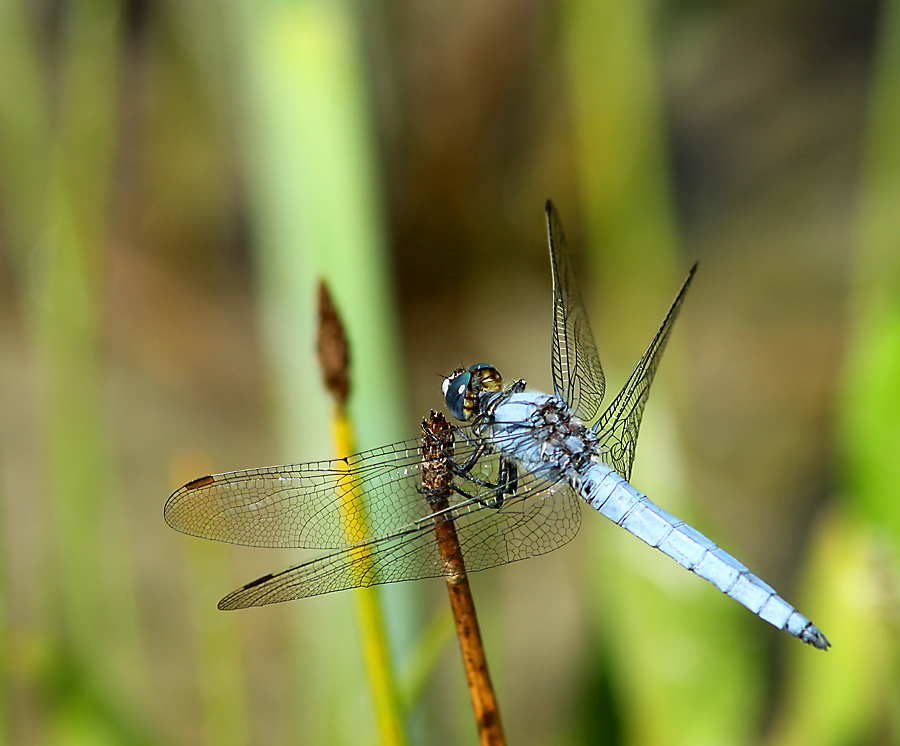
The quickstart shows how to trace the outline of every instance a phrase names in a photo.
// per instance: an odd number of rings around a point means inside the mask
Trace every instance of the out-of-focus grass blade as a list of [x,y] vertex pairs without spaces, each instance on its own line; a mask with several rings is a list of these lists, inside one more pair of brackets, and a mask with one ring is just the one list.
[[879,46],[876,58],[864,168],[859,235],[851,296],[851,323],[843,394],[838,415],[843,467],[842,494],[847,507],[823,520],[815,537],[811,561],[810,610],[834,644],[824,659],[798,657],[773,739],[775,744],[832,744],[863,743],[873,739],[897,740],[896,704],[900,682],[897,672],[896,606],[900,552],[900,318],[900,145],[897,134],[900,129],[900,3],[888,2],[882,9]]
[[250,107],[246,119],[247,151],[260,252],[260,275],[265,319],[281,398],[277,408],[294,456],[298,445],[314,455],[324,450],[320,427],[330,419],[313,356],[315,293],[318,276],[324,276],[345,319],[355,373],[349,408],[363,449],[402,436],[403,409],[395,393],[402,378],[395,326],[396,312],[385,249],[365,85],[361,76],[352,18],[345,4],[313,0],[293,6],[274,2],[254,4],[242,17],[245,62],[250,80]]
[[[395,311],[385,252],[366,87],[350,3],[310,0],[293,4],[279,2],[235,3],[248,99],[244,133],[254,215],[263,319],[275,384],[273,402],[282,432],[287,461],[331,457],[327,434],[331,417],[314,356],[316,284],[324,276],[344,319],[350,346],[353,383],[348,409],[361,448],[404,437],[398,383],[403,380],[395,330]],[[357,716],[356,706],[362,680],[357,661],[349,660],[345,626],[334,619],[347,612],[346,598],[309,601],[297,610],[315,639],[300,639],[304,667],[297,675],[304,688],[296,694],[303,707],[304,732],[308,742],[364,741],[373,730],[371,722]],[[403,614],[402,592],[393,592],[386,612],[389,622]]]
[[[105,0],[67,5],[60,17],[52,65],[43,63],[41,47],[22,2],[6,2],[0,8],[0,64],[5,72],[0,83],[0,186],[7,235],[21,273],[23,313],[39,368],[44,463],[39,476],[49,498],[51,519],[50,574],[39,579],[40,635],[57,659],[46,665],[43,686],[46,727],[68,734],[93,734],[99,744],[121,709],[135,704],[141,681],[140,637],[127,541],[116,543],[125,526],[120,504],[111,500],[110,460],[105,429],[100,337],[114,157],[117,134],[122,37],[118,3]],[[70,674],[53,682],[53,671],[65,667]]]
[[48,90],[34,35],[28,24],[23,1],[9,0],[0,4],[0,70],[16,72],[0,75],[0,191],[4,203],[3,220],[21,272],[26,272],[27,255],[38,233],[42,207],[45,203],[47,158],[49,154],[49,111]]
[[844,510],[835,510],[824,518],[817,527],[808,562],[806,589],[801,607],[825,630],[833,646],[824,655],[805,646],[790,646],[788,681],[769,742],[773,746],[800,746],[813,743],[819,746],[877,742],[878,724],[886,714],[885,708],[891,697],[891,676],[896,654],[896,636],[885,617],[892,563],[878,555],[875,530],[861,525]]
[[[44,90],[34,39],[26,22],[25,9],[22,3],[11,1],[0,4],[0,70],[16,70],[17,74],[0,75],[0,198],[2,202],[3,226],[17,262],[20,279],[24,279],[27,262],[25,250],[36,234],[42,193],[41,188],[44,157],[48,142],[47,133],[46,103],[42,98]],[[10,733],[9,695],[14,691],[13,677],[24,678],[21,660],[26,658],[21,649],[25,631],[12,629],[8,604],[8,574],[13,568],[2,567],[3,595],[0,610],[0,664],[3,690],[7,695],[0,697],[0,733]],[[2,556],[7,557],[4,526],[0,531]]]
[[[109,460],[105,431],[100,354],[100,317],[109,227],[113,154],[116,141],[121,33],[116,3],[97,2],[71,7],[64,28],[57,125],[53,138],[43,224],[37,246],[35,303],[30,310],[43,373],[43,408],[49,491],[54,502],[59,584],[55,587],[64,602],[65,632],[85,661],[98,660],[104,645],[124,632],[122,622],[134,620],[127,607],[135,599],[126,592],[120,598],[108,584],[120,569],[128,566],[128,557],[105,561],[103,536],[117,510],[110,501]],[[119,666],[103,666],[108,671]]]
[[251,743],[250,719],[246,697],[243,660],[244,648],[232,615],[221,614],[208,600],[233,582],[227,570],[227,555],[223,546],[209,542],[190,542],[184,542],[192,587],[209,591],[194,595],[195,606],[193,613],[198,654],[198,679],[203,717],[202,726],[206,743],[227,746]]
[[[576,147],[575,158],[581,178],[581,201],[588,227],[594,280],[603,304],[591,314],[594,329],[603,340],[610,383],[615,388],[616,368],[626,371],[625,349],[635,358],[636,340],[649,337],[659,324],[658,311],[677,282],[674,257],[676,245],[664,152],[665,142],[653,39],[653,6],[648,3],[571,0],[564,6],[564,40]],[[648,549],[629,536],[617,536],[595,554],[597,592],[605,601],[596,619],[608,649],[627,742],[647,744],[745,743],[760,709],[761,673],[746,644],[741,608],[701,587],[679,567],[664,568],[665,559],[648,554]],[[679,481],[649,465],[672,462],[674,449],[653,437],[655,414],[666,410],[665,379],[658,381],[651,397],[637,456],[636,484],[665,508],[678,512]],[[673,582],[665,588],[640,571],[646,562]],[[678,369],[676,353],[668,352],[664,366],[670,375]]]
[[439,608],[424,627],[409,652],[401,677],[401,694],[408,710],[412,710],[422,697],[429,680],[433,676],[442,656],[450,648],[450,644],[454,639],[454,628],[452,618],[444,608]]
[[864,518],[892,532],[895,546],[900,546],[900,367],[900,210],[900,139],[896,136],[900,125],[900,2],[887,2],[883,9],[883,21],[874,79],[860,216],[861,221],[851,306],[852,316],[851,345],[848,350],[846,390],[842,415],[844,447],[847,467],[848,497]]
[[610,340],[616,349],[632,349],[633,340],[658,324],[653,303],[667,296],[680,273],[675,268],[676,239],[665,158],[662,106],[653,34],[654,6],[648,2],[620,3],[609,0],[570,0],[564,6],[563,51],[567,65],[577,173],[580,178],[580,199],[591,245],[591,265],[595,280],[601,281],[603,310],[630,308],[629,314],[615,314],[615,329],[603,314],[592,314],[593,329],[602,328],[605,350]]

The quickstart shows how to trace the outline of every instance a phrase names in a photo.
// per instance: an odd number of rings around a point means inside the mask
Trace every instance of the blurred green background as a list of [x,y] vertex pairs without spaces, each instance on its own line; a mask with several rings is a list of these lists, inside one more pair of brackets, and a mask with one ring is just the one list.
[[[490,360],[507,376],[549,390],[550,282],[541,205],[552,196],[568,229],[610,390],[621,384],[649,342],[686,270],[697,259],[701,266],[649,401],[632,481],[664,507],[689,520],[771,583],[821,627],[834,645],[825,655],[776,630],[589,510],[578,540],[549,556],[478,575],[472,582],[510,744],[884,744],[900,742],[898,631],[900,480],[900,19],[898,4],[834,0],[640,2],[221,0],[0,0],[0,667],[0,742],[23,744],[378,744],[349,592],[226,615],[214,607],[226,591],[309,555],[223,546],[178,535],[161,520],[166,495],[203,473],[330,457],[330,406],[314,362],[315,282],[325,275],[349,329],[354,379],[350,409],[360,448],[417,435],[419,418],[441,405],[440,377],[459,365]],[[410,744],[475,744],[475,730],[441,580],[380,588]]]

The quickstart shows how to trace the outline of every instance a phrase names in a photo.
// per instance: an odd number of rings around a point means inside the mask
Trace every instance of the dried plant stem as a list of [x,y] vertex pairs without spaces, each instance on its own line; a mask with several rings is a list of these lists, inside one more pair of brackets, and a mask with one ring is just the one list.
[[450,485],[452,478],[448,468],[448,460],[452,455],[453,435],[443,414],[432,411],[430,418],[423,421],[423,481],[433,512],[437,515],[435,531],[438,538],[441,556],[447,571],[447,584],[464,666],[480,739],[482,746],[504,746],[506,743],[502,728],[498,704],[491,682],[474,604],[454,524],[448,510],[449,506]]

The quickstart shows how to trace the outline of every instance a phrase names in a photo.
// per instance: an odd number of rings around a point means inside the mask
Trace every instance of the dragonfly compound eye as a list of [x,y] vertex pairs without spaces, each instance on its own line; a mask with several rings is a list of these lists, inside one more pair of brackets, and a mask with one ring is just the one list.
[[499,393],[502,389],[502,378],[498,370],[491,365],[484,363],[474,365],[470,366],[469,370],[477,380],[479,384],[477,388],[495,393]]
[[449,411],[457,419],[461,421],[468,421],[476,414],[479,407],[479,397],[482,392],[499,393],[502,389],[502,379],[498,371],[491,365],[483,363],[473,365],[466,369],[454,371],[444,382],[442,388]]
[[470,418],[473,410],[473,401],[470,389],[473,375],[468,371],[466,371],[445,379],[443,387],[447,407],[453,417],[462,422]]

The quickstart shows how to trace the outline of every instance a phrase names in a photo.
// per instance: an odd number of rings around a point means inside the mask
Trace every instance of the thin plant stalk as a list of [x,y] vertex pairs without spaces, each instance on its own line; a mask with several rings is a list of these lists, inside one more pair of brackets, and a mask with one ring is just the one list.
[[[356,590],[356,613],[369,685],[382,742],[389,746],[401,746],[406,743],[398,687],[391,663],[380,600],[374,588],[368,587]],[[355,450],[352,426],[346,411],[346,402],[350,391],[349,370],[349,352],[342,325],[325,284],[321,282],[319,288],[319,329],[318,342],[319,360],[326,386],[334,401],[333,424],[334,447],[337,458],[345,458],[353,454]],[[368,536],[362,485],[354,485],[344,492],[342,509],[345,537],[349,544],[363,543]],[[371,567],[372,559],[365,556],[360,558],[367,568]],[[369,546],[361,546],[358,551],[367,556],[370,552]],[[362,574],[370,574],[371,570],[366,569]]]
[[[239,83],[245,100],[237,125],[242,136],[242,161],[247,174],[262,326],[271,376],[271,411],[287,460],[331,454],[322,441],[321,423],[330,421],[332,405],[319,392],[314,352],[307,341],[314,337],[317,278],[327,276],[331,293],[339,303],[353,354],[354,375],[353,394],[344,407],[353,424],[353,440],[364,448],[403,437],[404,392],[395,299],[387,255],[375,134],[369,103],[370,92],[359,42],[355,4],[326,0],[298,2],[232,0]],[[314,680],[314,690],[304,689],[302,705],[293,711],[290,728],[299,743],[365,742],[373,728],[359,707],[368,703],[356,691],[365,684],[357,656],[348,649],[347,638],[355,636],[337,609],[354,599],[354,593],[298,607],[299,617],[287,649],[289,676],[301,687]],[[378,594],[391,600],[384,608],[385,621],[398,648],[413,638],[420,593],[396,586]]]
[[506,742],[502,727],[498,703],[490,677],[473,599],[454,523],[449,513],[449,498],[452,476],[447,464],[452,455],[453,437],[449,424],[441,413],[432,411],[430,418],[422,422],[423,487],[436,518],[435,528],[442,560],[445,565],[449,595],[480,740],[481,746],[504,746]]

